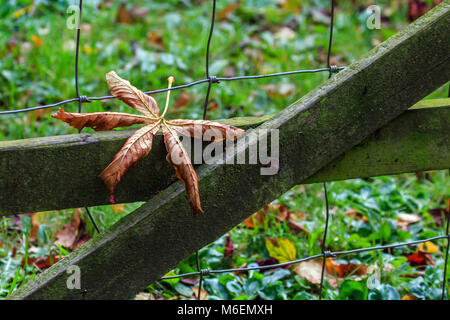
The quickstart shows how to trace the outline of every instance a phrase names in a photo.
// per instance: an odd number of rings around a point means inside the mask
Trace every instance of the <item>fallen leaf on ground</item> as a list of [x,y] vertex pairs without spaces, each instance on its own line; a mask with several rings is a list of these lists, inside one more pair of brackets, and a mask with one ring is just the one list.
[[264,258],[266,259],[262,259],[256,260],[256,263],[260,266],[264,266],[277,264],[280,262],[277,259],[273,258]]
[[[185,279],[181,279],[180,282],[187,285],[193,285],[197,284],[200,280],[199,278],[183,278]],[[176,274],[171,274],[174,275]]]
[[[206,300],[207,296],[211,295],[209,293],[209,292],[203,289],[201,289],[200,292],[200,300]],[[192,297],[196,298],[198,297],[199,287],[195,287],[193,288],[194,296]]]
[[140,21],[144,20],[145,16],[147,16],[149,10],[147,8],[143,7],[139,8],[134,4],[133,5],[130,9],[127,9],[127,2],[121,2],[118,11],[116,18],[116,22],[120,23],[129,24],[133,24]]
[[244,221],[244,224],[248,227],[252,229],[256,227],[256,226],[260,227],[264,227],[266,219],[270,213],[274,214],[277,221],[280,222],[285,221],[290,215],[285,205],[279,205],[269,204],[262,209],[258,211]]
[[288,41],[289,40],[295,39],[296,35],[296,34],[291,28],[285,27],[281,27],[274,35],[274,36],[276,39]]
[[339,264],[333,259],[327,259],[326,262],[326,266],[328,271],[333,274],[338,276],[340,278],[344,278],[351,275],[363,276],[367,274],[367,272],[368,266],[366,265],[351,263],[347,263]]
[[31,41],[32,41],[35,47],[36,48],[37,48],[41,47],[43,43],[43,39],[35,35],[32,35],[31,37]]
[[409,294],[405,295],[405,296],[400,299],[402,300],[418,300],[420,299],[416,297],[416,296],[412,294]]
[[355,220],[361,220],[366,223],[369,222],[367,217],[365,216],[363,216],[356,211],[358,210],[350,210],[346,212],[346,215],[353,218]]
[[[287,210],[286,205],[277,205],[269,204],[262,209],[255,213],[251,216],[244,220],[244,225],[253,230],[256,227],[264,227],[266,223],[270,224],[270,221],[268,219],[269,214],[274,214],[277,222],[281,222],[286,221],[291,230],[298,232],[303,232],[308,233],[308,230],[293,219],[293,214]],[[295,216],[304,218],[304,214],[300,212],[296,212]]]
[[402,221],[406,222],[409,224],[415,223],[420,221],[422,220],[421,216],[416,213],[417,214],[410,214],[402,213],[398,213],[397,216],[401,222]]
[[418,252],[410,255],[407,259],[411,266],[418,266],[435,265],[435,263],[431,256],[428,252],[419,250]]
[[442,226],[443,224],[444,219],[449,219],[450,217],[449,213],[450,211],[450,207],[449,209],[450,204],[450,200],[449,198],[447,208],[437,208],[428,210],[428,212],[433,218],[438,226]]
[[152,32],[148,32],[147,35],[147,44],[152,47],[159,50],[164,50],[164,44],[162,36],[160,34]]
[[[330,258],[326,258],[325,269],[324,275],[332,286],[336,288],[339,283],[343,281],[346,277],[353,276],[364,276],[367,274],[368,266],[366,265],[348,263],[340,264]],[[313,284],[320,284],[323,260],[319,258],[299,263],[293,271]],[[358,281],[362,279],[361,277],[352,277],[352,280]]]
[[63,247],[70,249],[73,247],[76,241],[79,230],[80,224],[81,224],[80,213],[79,211],[75,210],[72,219],[70,223],[64,225],[63,229],[57,232],[55,236],[56,240],[54,244],[56,245],[60,245]]
[[35,6],[34,4],[31,4],[18,10],[13,13],[13,18],[16,19],[20,18],[20,17],[29,12],[33,10]]
[[[33,259],[32,259],[28,257],[28,265],[33,265],[40,269],[47,269],[60,260],[60,256],[53,252],[50,259],[50,256],[46,257],[40,257]],[[25,265],[25,261],[22,261],[21,265],[22,267]]]
[[230,3],[223,9],[217,12],[217,13],[216,17],[218,21],[226,19],[232,13],[240,6],[240,2],[238,1],[239,2]]
[[410,22],[414,21],[415,20],[423,15],[429,10],[425,1],[419,0],[413,0],[408,2],[408,17]]
[[283,11],[292,13],[297,15],[300,14],[301,10],[301,1],[295,0],[277,0],[278,3],[281,7]]
[[251,229],[254,229],[256,225],[257,226],[259,227],[264,226],[264,223],[266,216],[265,212],[259,211],[244,220],[244,225]]
[[177,109],[182,108],[188,105],[189,102],[191,98],[189,93],[185,92],[182,92],[178,98],[175,102],[173,106],[173,108]]
[[39,226],[38,217],[39,213],[33,213],[31,216],[32,229],[29,235],[29,241],[33,242],[37,240],[37,234],[39,230],[40,224]]
[[[300,276],[304,278],[308,281],[313,284],[320,284],[321,279],[322,265],[322,259],[314,259],[302,262],[301,262],[295,267],[293,271]],[[325,275],[328,279],[331,285],[332,284],[334,288],[338,285],[334,278],[332,274],[325,268]]]
[[296,250],[294,245],[289,239],[285,239],[277,238],[279,239],[270,238],[265,240],[266,247],[268,251],[270,256],[276,259],[281,263],[289,262],[296,259]]
[[400,275],[400,277],[408,278],[412,278],[412,279],[416,278],[425,276],[424,275],[424,272],[416,272],[418,273],[413,273]]
[[412,224],[416,223],[422,220],[422,217],[416,213],[414,214],[398,213],[397,216],[398,220],[396,222],[399,230],[409,231],[409,225]]
[[124,212],[125,208],[125,204],[113,204],[115,205],[111,205],[111,209],[116,213],[118,214],[122,214]]
[[233,245],[233,243],[230,235],[228,235],[225,241],[225,245],[224,258],[232,259],[235,249]]
[[75,242],[75,249],[77,249],[83,245],[92,238],[87,234],[85,234],[80,237],[79,236]]
[[307,229],[291,218],[288,220],[288,224],[291,230],[296,230],[294,231],[300,232],[309,233],[308,229]]
[[439,251],[439,247],[432,242],[430,241],[426,241],[428,242],[421,243],[419,244],[418,249],[420,251],[424,251],[430,253],[438,253]]

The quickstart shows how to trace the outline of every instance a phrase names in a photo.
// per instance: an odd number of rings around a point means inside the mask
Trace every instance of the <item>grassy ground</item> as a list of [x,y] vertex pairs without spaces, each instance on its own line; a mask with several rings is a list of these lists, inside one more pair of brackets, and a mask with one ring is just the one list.
[[[205,48],[210,20],[211,1],[172,1],[161,2],[135,1],[138,9],[132,10],[132,4],[121,10],[118,1],[88,1],[84,7],[80,59],[80,95],[99,96],[108,94],[104,74],[111,69],[140,88],[148,90],[166,87],[167,75],[174,75],[178,84],[204,78]],[[246,0],[236,7],[233,1],[219,0],[217,22],[212,45],[210,73],[219,76],[235,76],[324,67],[326,63],[329,0],[304,1]],[[431,209],[446,208],[449,196],[447,172],[434,172],[420,178],[412,175],[330,183],[329,188],[332,217],[327,246],[333,250],[345,250],[385,243],[427,238],[442,232],[439,217],[444,211]],[[77,1],[42,1],[34,5],[29,1],[12,0],[0,5],[0,110],[21,108],[50,103],[74,97],[74,59],[75,31],[66,27],[68,5]],[[267,263],[319,253],[324,220],[323,192],[320,185],[295,187],[257,216],[254,222],[247,221],[200,252],[202,267],[220,268]],[[392,299],[411,294],[420,299],[436,299],[442,282],[443,258],[443,242],[436,242],[437,247],[421,247],[422,251],[408,260],[417,251],[416,247],[365,253],[329,261],[325,294],[327,298]],[[2,220],[0,230],[0,297],[4,297],[94,234],[94,230],[79,209],[31,214]],[[324,73],[220,84],[213,87],[207,116],[212,119],[275,113],[296,100],[325,80],[328,75]],[[316,299],[318,290],[316,280],[317,262],[294,268],[207,277],[203,295],[212,299],[238,298],[245,299]],[[376,1],[383,9],[382,30],[368,30],[365,26],[367,15],[364,10],[371,1],[338,1],[332,63],[346,66],[409,23],[406,1]],[[46,110],[0,117],[0,140],[9,140],[71,133],[75,130],[51,118]],[[177,106],[169,110],[170,116],[201,118],[206,85],[201,85],[173,94]],[[138,298],[191,298],[197,284],[194,280],[159,281],[145,289]],[[92,212],[103,230],[137,207],[137,204],[94,207]],[[108,100],[82,105],[85,111],[132,111],[119,101]],[[176,267],[174,273],[194,271],[196,261],[194,255]],[[69,249],[62,230],[68,230],[68,225],[76,226],[76,240]],[[448,89],[443,86],[429,97],[445,97]],[[274,252],[271,243],[282,244],[282,252]],[[77,103],[64,107],[71,112],[77,109]],[[161,105],[164,95],[155,95]],[[369,285],[374,279],[382,285]]]

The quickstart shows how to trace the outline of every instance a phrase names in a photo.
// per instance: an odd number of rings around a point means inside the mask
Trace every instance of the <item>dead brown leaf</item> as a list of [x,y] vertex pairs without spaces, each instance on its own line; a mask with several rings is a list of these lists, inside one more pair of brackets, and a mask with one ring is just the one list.
[[[28,265],[33,265],[40,269],[47,269],[60,260],[60,257],[54,252],[52,252],[51,256],[45,257],[38,257],[34,259],[32,259],[28,257]],[[25,259],[21,264],[22,268],[25,264]]]
[[232,259],[234,254],[235,250],[233,243],[233,242],[230,235],[227,235],[227,237],[225,241],[225,245],[224,258]]
[[[210,294],[209,292],[203,289],[201,289],[200,292],[200,300],[206,300],[207,296],[211,295]],[[193,297],[198,297],[199,287],[194,287],[193,289],[194,295]]]
[[[299,263],[294,269],[293,271],[308,281],[313,284],[320,284],[321,279],[322,265],[322,259],[314,259]],[[329,280],[333,279],[333,275],[326,269],[325,274]],[[333,286],[337,285],[335,281]]]
[[80,216],[80,212],[76,210],[73,215],[72,219],[70,223],[64,225],[63,229],[57,232],[55,236],[56,240],[54,244],[56,245],[60,245],[63,247],[71,249],[74,245],[76,241],[80,226],[81,222]]
[[182,92],[178,98],[175,102],[173,106],[173,108],[177,109],[182,108],[188,105],[189,102],[191,98],[190,94],[186,92]]
[[274,214],[277,222],[282,222],[286,221],[291,229],[292,230],[298,232],[309,232],[306,228],[300,225],[293,217],[294,215],[298,217],[305,217],[301,212],[297,212],[294,214],[288,211],[285,205],[277,205],[269,204],[262,209],[255,213],[251,216],[244,220],[244,225],[253,230],[256,227],[264,227],[266,223],[269,223],[268,218],[268,214]]
[[421,220],[422,220],[421,216],[416,213],[414,214],[399,213],[397,216],[398,220],[397,221],[397,225],[400,230],[409,231],[409,225],[412,224],[419,222]]
[[143,7],[139,8],[134,3],[133,5],[129,10],[127,7],[127,2],[122,2],[119,7],[119,9],[116,18],[116,22],[119,23],[129,24],[133,24],[137,22],[143,21],[145,17],[148,13],[149,11],[148,9]]
[[229,3],[225,8],[217,12],[216,18],[220,21],[223,20],[227,19],[229,15],[235,11],[240,5],[240,3],[239,1],[234,3]]
[[409,294],[405,295],[405,296],[400,299],[402,300],[418,300],[420,299],[416,297],[416,296],[412,294]]
[[411,266],[425,267],[427,265],[435,265],[435,263],[431,256],[428,252],[419,250],[417,252],[408,256],[407,260]]
[[364,222],[368,223],[368,218],[364,216],[362,216],[355,210],[350,210],[346,212],[346,215],[351,217],[355,220],[362,220]]
[[351,275],[363,276],[367,274],[367,272],[368,266],[359,264],[349,263],[340,264],[336,263],[336,261],[332,259],[327,259],[326,264],[327,270],[331,273],[338,276],[338,278],[343,278],[347,277]]
[[160,34],[153,32],[148,32],[147,35],[147,44],[152,47],[158,50],[165,50],[163,38]]
[[[146,124],[130,136],[111,162],[99,176],[103,180],[111,195],[109,200],[114,203],[118,201],[113,194],[114,190],[127,170],[139,160],[147,155],[151,150],[154,135],[162,128],[167,154],[167,160],[174,168],[178,179],[185,184],[186,190],[193,213],[203,212],[201,207],[197,176],[187,152],[179,139],[179,135],[201,138],[208,141],[233,140],[244,134],[244,130],[231,126],[211,121],[178,119],[168,120],[164,119],[168,106],[170,91],[168,91],[167,102],[162,115],[155,100],[130,84],[130,82],[119,77],[115,72],[111,71],[106,76],[106,80],[112,94],[144,115],[106,112],[90,113],[68,113],[61,109],[52,116],[68,123],[79,130],[85,127],[90,127],[97,131],[129,126],[133,124]],[[174,80],[173,77],[169,77],[169,90]]]
[[37,234],[40,226],[38,221],[37,217],[39,213],[35,213],[31,214],[32,229],[29,236],[29,241],[33,242],[37,240]]
[[[368,266],[364,265],[347,263],[345,264],[339,264],[331,258],[327,258],[325,265],[325,275],[332,286],[336,288],[338,284],[343,281],[346,277],[353,276],[363,276],[367,274]],[[314,284],[320,284],[322,268],[323,259],[315,259],[299,263],[293,271],[303,278]],[[362,280],[358,277],[354,277],[353,280]]]

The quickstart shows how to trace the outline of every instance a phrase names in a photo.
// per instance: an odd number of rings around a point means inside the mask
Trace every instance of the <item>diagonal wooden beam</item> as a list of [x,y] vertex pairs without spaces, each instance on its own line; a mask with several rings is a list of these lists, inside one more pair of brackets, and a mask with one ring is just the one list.
[[[187,201],[183,185],[175,183],[103,233],[95,237],[79,249],[23,286],[12,295],[10,299],[80,299],[86,289],[85,299],[127,299],[160,277],[192,252],[204,246],[226,232],[253,212],[274,199],[295,185],[303,182],[334,159],[364,140],[368,136],[394,119],[416,102],[450,79],[450,45],[448,35],[450,31],[450,1],[445,1],[422,18],[372,51],[360,60],[259,127],[259,129],[279,129],[279,139],[280,153],[278,174],[271,176],[260,175],[260,165],[230,165],[215,164],[201,166],[198,171],[204,214],[193,216]],[[66,284],[69,275],[67,268],[75,264],[80,268],[82,290],[68,290]],[[227,154],[228,158],[245,154],[262,136],[250,142],[241,139],[236,150]]]

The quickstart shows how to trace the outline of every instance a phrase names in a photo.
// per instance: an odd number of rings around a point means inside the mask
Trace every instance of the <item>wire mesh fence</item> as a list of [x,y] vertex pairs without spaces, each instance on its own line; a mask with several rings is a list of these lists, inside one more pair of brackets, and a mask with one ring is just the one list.
[[[449,232],[450,222],[450,216],[445,219],[443,235],[419,240],[375,246],[343,251],[329,251],[326,244],[329,226],[330,212],[327,185],[323,182],[326,209],[324,231],[321,244],[321,254],[314,255],[283,263],[249,267],[214,270],[200,268],[199,251],[196,252],[196,264],[197,272],[187,273],[159,278],[163,280],[199,276],[199,281],[197,298],[199,300],[204,277],[212,274],[216,274],[257,270],[266,270],[284,267],[311,260],[322,258],[322,263],[319,293],[319,299],[322,299],[326,265],[326,259],[328,258],[370,251],[396,248],[415,245],[426,242],[447,239],[445,254],[445,262],[443,275],[441,299],[444,300],[446,296],[448,260],[450,245],[450,236]],[[216,0],[212,0],[211,19],[205,53],[205,79],[198,80],[169,88],[158,89],[144,92],[148,94],[153,94],[165,92],[171,90],[179,90],[207,83],[207,87],[203,107],[203,119],[206,119],[209,99],[213,85],[218,84],[222,81],[234,81],[256,79],[325,72],[329,73],[330,78],[345,67],[330,65],[332,50],[336,1],[330,0],[330,17],[329,38],[327,54],[327,66],[322,68],[306,70],[298,70],[267,74],[259,75],[249,75],[230,77],[220,77],[210,74],[210,61],[211,41],[213,37],[216,18]],[[80,0],[76,34],[75,61],[75,83],[76,97],[50,104],[20,109],[0,111],[0,115],[12,114],[56,107],[78,101],[78,112],[81,112],[83,103],[99,100],[115,99],[115,97],[108,95],[96,97],[87,97],[80,94],[78,77],[79,71],[79,55],[81,32],[81,24],[83,5],[84,1]],[[100,230],[87,206],[86,212],[96,231],[100,234]],[[82,291],[84,298],[87,292]]]

